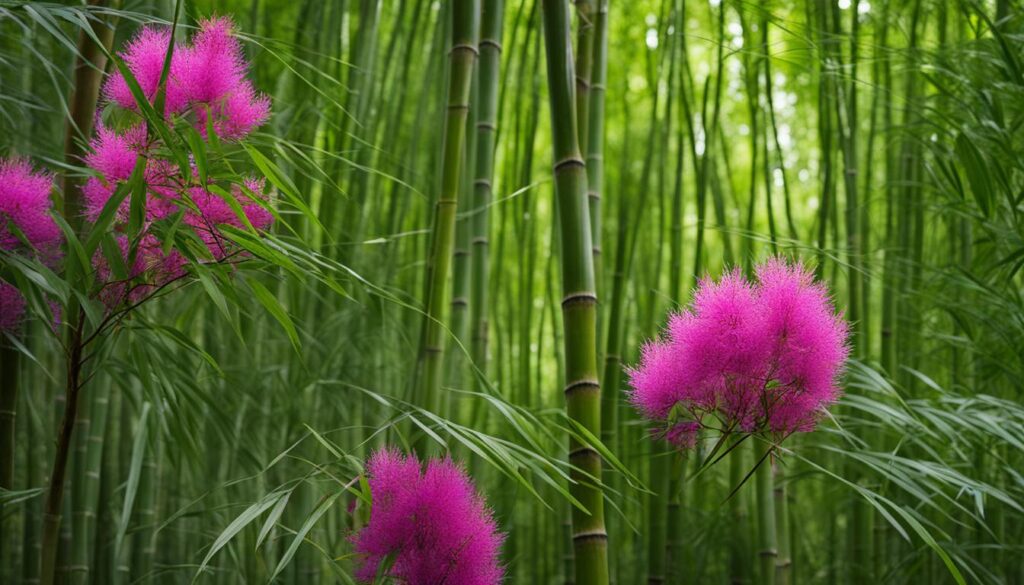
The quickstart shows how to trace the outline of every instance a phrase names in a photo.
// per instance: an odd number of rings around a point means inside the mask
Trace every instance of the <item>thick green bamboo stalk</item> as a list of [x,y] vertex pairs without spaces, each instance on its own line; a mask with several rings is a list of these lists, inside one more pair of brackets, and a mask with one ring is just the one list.
[[717,22],[717,38],[721,41],[717,43],[715,81],[711,124],[707,123],[707,102],[710,96],[710,76],[705,82],[705,86],[701,118],[703,127],[704,143],[704,152],[700,154],[700,171],[697,177],[697,230],[694,257],[694,282],[701,278],[704,270],[704,239],[708,182],[710,171],[710,161],[714,156],[715,139],[718,133],[722,89],[725,72],[724,66],[725,58],[724,48],[725,4],[719,6]]
[[666,446],[665,441],[649,441],[651,451],[650,462],[650,488],[654,493],[648,495],[648,558],[647,585],[661,585],[666,583],[666,559],[667,519],[669,495],[669,473],[671,466],[670,459],[673,455]]
[[[840,149],[842,154],[844,175],[844,186],[846,198],[845,213],[846,240],[848,271],[848,301],[847,318],[853,326],[852,333],[855,356],[864,358],[865,352],[864,336],[859,334],[862,315],[861,276],[860,217],[858,184],[857,121],[857,83],[856,74],[858,19],[853,16],[850,37],[850,82],[834,81],[836,117]],[[828,9],[831,26],[830,41],[824,45],[831,49],[829,57],[839,68],[843,68],[842,50],[837,46],[842,30],[838,6],[830,5]]]
[[685,509],[685,491],[684,493],[686,460],[683,453],[672,453],[668,498],[666,537],[666,575],[667,583],[678,585],[690,582],[690,557],[684,549],[683,540],[684,536],[683,529],[686,520]]
[[[570,37],[568,4],[566,0],[544,0],[542,6],[553,142],[555,189],[560,225],[560,247],[563,297],[562,314],[565,337],[565,399],[569,417],[595,436],[601,436],[600,391],[596,355],[596,302],[589,214],[586,198],[586,172],[579,148],[574,101],[574,76]],[[586,509],[573,508],[572,512],[576,583],[592,585],[608,585],[607,536],[605,529],[603,491],[593,483],[601,480],[601,456],[592,447],[570,438],[568,459],[572,465],[570,492]]]
[[576,87],[575,102],[577,122],[577,138],[580,149],[585,152],[589,147],[589,128],[590,118],[588,114],[590,105],[591,78],[594,61],[595,20],[597,9],[597,0],[572,0],[576,6],[577,14],[577,46],[575,54],[575,81]]
[[790,542],[790,533],[789,510],[787,494],[787,487],[782,466],[778,461],[773,467],[774,477],[774,498],[776,521],[776,528],[778,555],[775,560],[775,585],[790,585],[793,581],[793,566]]
[[[747,502],[747,490],[739,489],[729,502],[729,514],[732,525],[730,531],[731,536],[729,556],[729,584],[734,585],[743,585],[751,583],[753,569],[754,565],[752,555],[749,521],[749,514]],[[729,462],[729,484],[730,490],[736,489],[744,479],[752,463],[747,456],[748,448],[746,444],[736,445],[728,456]]]
[[777,551],[771,454],[770,456],[771,445],[758,445],[755,477],[756,499],[758,511],[758,540],[759,574],[758,585],[773,585],[775,582]]
[[833,117],[832,96],[834,92],[834,77],[829,70],[828,60],[833,42],[829,37],[828,14],[828,3],[811,4],[808,7],[808,20],[815,23],[818,31],[818,39],[820,46],[818,64],[818,131],[821,154],[820,168],[822,184],[817,223],[817,249],[818,258],[816,273],[819,278],[823,277],[826,266],[827,252],[827,239],[834,196]]
[[[593,44],[593,60],[589,86],[588,120],[585,147],[588,184],[588,196],[595,278],[595,283],[598,288],[604,285],[601,258],[602,227],[601,218],[601,203],[604,182],[605,102],[607,74],[608,32],[608,0],[599,0],[595,16],[595,30]],[[604,331],[599,323],[598,332]]]
[[[426,299],[415,394],[416,404],[437,413],[441,406],[441,382],[445,341],[444,308],[447,301],[448,281],[453,250],[460,174],[470,100],[472,74],[478,51],[475,36],[479,14],[479,0],[455,0],[451,7],[452,24],[449,60],[449,76],[440,191],[435,205],[431,246],[428,259]],[[415,443],[422,450],[424,437],[420,436]]]
[[135,511],[135,540],[131,558],[131,572],[132,582],[151,579],[156,555],[158,534],[156,530],[156,520],[159,516],[158,511],[158,490],[160,483],[159,475],[162,444],[159,425],[155,424],[147,427],[150,448],[143,459]]
[[[881,288],[881,310],[879,334],[880,354],[879,360],[883,371],[890,376],[895,375],[895,309],[896,251],[896,215],[897,211],[896,192],[896,174],[897,168],[896,151],[893,140],[887,140],[885,148],[884,170],[885,176],[885,246],[883,264],[883,276]],[[892,99],[883,99],[883,133],[887,136],[891,135],[894,127]],[[878,91],[892,90],[892,67],[889,59],[880,59],[882,81]],[[879,52],[888,50],[887,35],[888,27],[885,27],[880,43]],[[882,16],[883,21],[888,22],[890,11],[890,1],[883,3]]]
[[40,580],[40,585],[50,585],[54,583],[64,502],[64,494],[67,465],[72,445],[73,430],[77,419],[79,398],[82,388],[81,380],[83,361],[81,328],[84,316],[79,312],[76,318],[69,321],[68,326],[71,332],[69,336],[69,350],[66,366],[65,401],[62,418],[58,432],[56,450],[45,501],[43,515]]
[[[773,141],[775,156],[775,163],[774,168],[780,172],[782,183],[784,199],[784,210],[787,226],[787,234],[790,239],[797,240],[799,236],[792,216],[792,196],[790,190],[790,185],[784,162],[784,153],[780,142],[773,95],[772,62],[770,53],[766,53],[764,63],[765,96],[767,108],[767,115]],[[762,47],[770,47],[769,39],[770,22],[769,13],[765,10],[760,21],[763,36]]]
[[[39,531],[41,523],[41,504],[37,498],[27,503],[23,531],[22,564],[21,583],[37,583],[39,574],[41,540]],[[42,444],[43,438],[48,436],[49,432],[38,423],[39,419],[34,417],[27,417],[26,422],[26,442],[25,446],[26,458],[25,470],[27,479],[26,484],[30,486],[41,485],[45,480],[43,467],[39,462],[45,460],[45,449]],[[39,394],[45,397],[45,391]],[[26,396],[25,403],[29,401]]]
[[79,412],[74,433],[74,454],[72,458],[72,471],[69,483],[71,490],[71,516],[68,523],[71,530],[71,546],[65,558],[67,565],[61,570],[67,574],[61,576],[60,581],[76,584],[87,582],[87,578],[83,580],[82,575],[87,576],[89,561],[89,537],[88,528],[90,520],[86,514],[86,504],[89,500],[87,476],[86,472],[88,448],[91,435],[93,402],[87,396]]
[[[453,253],[451,310],[450,315],[450,327],[453,337],[469,349],[470,305],[470,281],[472,277],[472,265],[471,250],[473,214],[472,210],[457,214],[455,243]],[[474,182],[476,151],[476,133],[468,129],[476,128],[476,117],[478,85],[475,63],[472,77],[470,99],[471,106],[467,116],[467,129],[460,172],[461,196],[471,208],[474,198]],[[465,388],[468,380],[469,369],[466,357],[461,350],[452,353],[446,362],[449,370],[448,378],[452,387]],[[449,400],[443,400],[442,412],[449,413],[458,412],[457,405],[447,404]],[[478,32],[474,31],[472,35],[474,39],[478,38]]]
[[[742,53],[743,74],[746,91],[746,98],[750,127],[750,148],[749,187],[746,218],[744,226],[748,234],[744,239],[741,250],[743,261],[747,263],[756,256],[755,240],[752,236],[755,232],[755,211],[757,207],[758,185],[757,177],[761,175],[759,164],[759,157],[761,153],[761,134],[759,125],[761,114],[759,81],[760,63],[760,56],[751,50]],[[738,10],[745,46],[753,45],[753,31],[745,21],[744,10]],[[766,177],[765,185],[766,191],[770,184]],[[766,46],[758,49],[765,50]]]
[[94,563],[92,574],[94,583],[114,583],[115,560],[110,544],[115,538],[118,514],[121,510],[116,506],[117,500],[115,493],[120,484],[120,446],[122,426],[119,421],[123,392],[110,392],[107,414],[106,432],[102,440],[103,451],[102,456],[96,527],[93,555]]
[[489,298],[488,291],[490,268],[489,250],[490,208],[493,196],[494,164],[498,123],[499,72],[501,59],[504,0],[484,0],[481,15],[480,52],[476,131],[477,135],[473,209],[472,214],[472,283],[470,300],[472,356],[476,367],[487,375]]
[[81,499],[75,501],[75,515],[73,528],[72,569],[69,582],[73,584],[88,584],[92,566],[93,538],[96,528],[97,512],[104,444],[103,440],[106,432],[111,386],[109,379],[95,385],[93,399],[90,408],[90,423],[87,437],[82,426],[78,431],[85,445],[79,469],[82,471],[75,480],[76,485],[82,486],[76,493]]
[[[19,353],[6,338],[0,337],[0,488],[7,490],[14,490],[14,468],[16,437],[16,428],[15,424],[19,390]],[[0,506],[0,533],[3,537],[0,541],[0,578],[13,579],[13,575],[8,573],[13,570],[14,540],[8,536],[7,517],[11,516],[5,506]]]

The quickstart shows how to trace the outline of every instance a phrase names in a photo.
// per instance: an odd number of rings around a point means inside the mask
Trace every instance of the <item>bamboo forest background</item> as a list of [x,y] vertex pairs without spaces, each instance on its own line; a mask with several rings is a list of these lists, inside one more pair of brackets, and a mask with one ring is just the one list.
[[[260,170],[276,186],[282,220],[236,278],[217,272],[149,305],[121,324],[91,365],[73,445],[56,577],[64,583],[353,583],[351,488],[369,452],[385,444],[412,445],[464,459],[507,536],[503,554],[510,584],[574,582],[570,514],[589,479],[569,470],[568,438],[599,448],[612,583],[1024,583],[1024,286],[1024,21],[1015,2],[962,0],[581,0],[573,6],[568,42],[576,54],[575,110],[549,110],[558,96],[546,73],[545,37],[563,34],[549,19],[554,0],[485,0],[483,19],[454,14],[477,3],[424,0],[184,1],[183,29],[212,14],[232,15],[243,37],[255,84],[273,99],[273,117],[236,157],[238,166]],[[663,449],[626,401],[624,371],[672,311],[688,303],[697,278],[774,255],[804,259],[827,281],[853,329],[852,352],[841,402],[815,432],[792,438],[770,463],[743,445],[705,469],[710,442],[685,457]],[[74,177],[85,172],[64,145],[82,31],[114,29],[112,47],[120,47],[143,23],[173,20],[174,1],[9,2],[0,2],[0,148]],[[5,377],[16,362],[20,376],[13,472],[3,498],[0,582],[37,583],[42,502],[63,400],[60,347],[38,322],[3,359]],[[565,360],[561,278],[562,248],[553,170],[566,116],[579,116],[592,216],[602,413],[600,438],[565,414]],[[459,176],[441,184],[454,160],[443,148],[459,81],[467,81],[469,108]],[[458,198],[451,256],[431,245],[435,202]],[[417,360],[427,341],[445,349]],[[474,51],[452,42],[461,32]]]

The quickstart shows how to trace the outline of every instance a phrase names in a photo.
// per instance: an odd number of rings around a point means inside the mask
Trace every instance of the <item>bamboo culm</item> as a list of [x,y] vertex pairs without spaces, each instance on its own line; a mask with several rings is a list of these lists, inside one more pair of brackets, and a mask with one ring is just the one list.
[[[601,435],[600,386],[598,382],[596,343],[596,304],[590,223],[586,197],[586,171],[579,147],[575,106],[573,61],[570,40],[568,0],[543,0],[543,20],[553,141],[555,191],[559,220],[565,362],[565,381],[564,392],[568,417],[597,437]],[[607,557],[607,534],[605,530],[603,492],[590,478],[601,478],[602,459],[592,446],[570,437],[569,460],[572,465],[570,491],[586,510],[574,507],[572,511],[572,525],[575,560],[575,581],[582,585],[607,585],[609,579]]]
[[[443,355],[445,342],[444,309],[447,299],[448,278],[453,254],[460,173],[470,101],[472,74],[478,51],[475,33],[479,16],[478,0],[456,0],[451,7],[452,25],[449,59],[449,79],[442,154],[441,188],[435,204],[431,245],[428,258],[426,298],[418,368],[415,380],[416,389],[414,399],[418,405],[433,412],[439,412],[441,405],[441,379],[443,371]],[[415,443],[417,450],[423,450],[425,437],[419,434]]]

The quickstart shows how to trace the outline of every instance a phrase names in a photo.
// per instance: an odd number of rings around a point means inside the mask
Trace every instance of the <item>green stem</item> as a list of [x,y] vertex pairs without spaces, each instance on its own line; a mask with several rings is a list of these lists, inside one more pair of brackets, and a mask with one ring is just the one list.
[[[600,388],[597,375],[596,342],[596,303],[590,223],[586,197],[586,169],[580,153],[574,105],[574,74],[571,55],[568,4],[566,0],[543,0],[543,16],[553,143],[555,190],[560,226],[560,247],[563,297],[562,306],[565,358],[565,400],[569,417],[595,436],[601,436]],[[572,466],[570,492],[586,509],[573,508],[572,519],[576,582],[589,585],[608,585],[607,541],[604,519],[603,490],[592,482],[601,478],[602,461],[597,451],[589,445],[570,437],[569,460]]]
[[[443,322],[449,274],[454,244],[456,216],[462,158],[470,100],[472,74],[477,54],[477,42],[475,36],[479,14],[478,0],[455,0],[451,8],[452,19],[451,46],[449,56],[449,77],[440,191],[435,205],[431,244],[427,268],[427,289],[416,388],[415,403],[433,412],[439,412],[441,405],[441,380],[446,330]],[[413,444],[419,451],[424,448],[425,435],[419,434]]]
[[81,325],[84,316],[79,312],[68,324],[71,333],[69,337],[69,352],[67,357],[64,411],[57,438],[56,451],[44,505],[41,557],[40,585],[53,585],[57,561],[64,496],[65,481],[67,464],[72,446],[72,436],[77,417],[79,398],[82,389],[80,380],[83,363]]
[[756,498],[759,518],[758,529],[759,585],[773,585],[775,581],[776,561],[778,554],[776,542],[776,534],[771,455],[768,453],[773,445],[765,444],[760,446],[757,456],[755,476]]
[[778,547],[778,555],[775,560],[775,579],[776,585],[790,585],[792,581],[792,556],[790,542],[790,532],[788,500],[784,474],[781,464],[776,464],[774,468],[774,497],[777,541]]
[[502,46],[502,33],[504,0],[484,0],[482,8],[478,94],[476,161],[474,188],[474,208],[472,212],[472,269],[473,279],[470,298],[472,349],[474,363],[486,377],[488,354],[488,329],[489,235],[490,207],[493,196],[494,158],[496,145],[499,74]]
[[[14,487],[14,467],[16,440],[16,428],[15,424],[19,390],[19,352],[3,337],[4,333],[0,331],[0,488],[11,491]],[[4,537],[0,541],[0,577],[14,579],[8,571],[14,567],[9,562],[13,557],[14,538],[9,538],[6,518],[10,515],[5,506],[0,506],[0,533]]]

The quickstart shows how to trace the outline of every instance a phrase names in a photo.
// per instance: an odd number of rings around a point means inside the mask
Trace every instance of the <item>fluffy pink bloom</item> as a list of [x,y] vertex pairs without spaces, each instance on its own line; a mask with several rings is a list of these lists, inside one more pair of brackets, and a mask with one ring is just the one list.
[[192,46],[184,53],[183,75],[181,81],[184,92],[190,102],[201,106],[195,107],[198,129],[205,136],[209,115],[213,114],[213,125],[217,135],[229,140],[237,140],[247,135],[255,128],[265,122],[269,115],[270,102],[268,97],[258,93],[246,77],[248,66],[240,43],[234,35],[234,25],[229,18],[214,18],[200,22],[200,30],[194,37]]
[[399,582],[409,585],[494,585],[502,582],[503,570],[499,564],[499,553],[502,540],[490,511],[463,470],[449,459],[431,459],[422,473],[420,461],[414,456],[404,456],[394,450],[381,450],[370,458],[367,469],[373,502],[369,522],[355,537],[355,549],[363,558],[356,577],[363,582],[372,582],[384,558],[393,561],[388,574]]
[[[226,140],[240,140],[266,121],[270,112],[270,99],[258,92],[247,78],[248,66],[240,42],[234,35],[234,24],[228,17],[203,20],[190,45],[175,43],[166,85],[165,112],[168,116],[192,110],[197,130],[206,136],[209,115],[216,133]],[[153,102],[157,93],[166,55],[171,45],[169,29],[146,26],[137,34],[120,55],[147,98]],[[137,105],[125,79],[118,70],[104,84],[104,95],[111,101],[124,108],[137,110]]]
[[[157,28],[148,26],[143,28],[127,45],[119,55],[123,60],[145,96],[152,103],[155,99],[168,50],[171,46],[170,30],[166,28]],[[169,115],[183,111],[188,104],[180,81],[184,58],[182,45],[175,44],[166,86],[165,105],[165,113]],[[103,92],[106,98],[124,108],[138,110],[136,101],[130,90],[127,82],[119,70],[115,70],[104,85]]]
[[217,102],[234,91],[238,85],[244,82],[248,67],[240,43],[233,35],[234,29],[232,21],[227,18],[213,18],[201,21],[199,30],[192,39],[192,44],[184,55],[184,75],[181,80],[183,88],[190,101],[205,103]]
[[697,429],[706,414],[714,413],[727,429],[782,434],[811,430],[824,408],[839,397],[838,377],[847,356],[847,324],[833,311],[826,290],[802,264],[790,265],[775,258],[758,267],[756,284],[749,284],[737,270],[726,274],[720,281],[701,281],[691,309],[670,318],[665,339],[645,344],[638,367],[628,370],[631,385],[630,400],[644,416],[668,426],[661,434],[672,443],[684,447],[694,445]]
[[766,412],[762,409],[757,416],[767,418],[769,427],[776,432],[808,431],[812,429],[821,410],[836,401],[840,393],[837,380],[848,355],[846,322],[833,312],[827,290],[823,284],[814,281],[813,274],[801,264],[790,265],[778,259],[772,259],[757,268],[758,297],[762,318],[759,322],[761,339],[770,350],[766,367],[766,377],[775,383],[767,389]]
[[12,229],[12,225],[20,230],[30,244],[45,257],[56,252],[62,240],[61,232],[51,214],[52,204],[50,197],[53,178],[48,174],[35,172],[27,162],[18,160],[0,160],[0,248],[9,251],[17,250],[21,246],[21,242]]
[[[99,295],[109,306],[139,300],[155,288],[184,275],[187,259],[178,251],[166,249],[155,235],[154,224],[181,213],[181,224],[205,243],[215,261],[225,259],[233,250],[219,230],[224,224],[242,228],[247,222],[259,230],[269,227],[274,217],[266,208],[263,181],[246,180],[246,190],[234,184],[227,195],[213,186],[218,184],[212,175],[202,182],[195,164],[190,171],[165,158],[165,146],[158,135],[148,137],[145,124],[137,123],[117,132],[100,122],[85,161],[96,174],[84,186],[85,216],[95,222],[118,188],[129,180],[140,156],[144,159],[145,217],[134,253],[125,234],[130,211],[130,195],[119,205],[112,228],[117,235],[123,261],[134,255],[134,261],[120,280],[101,251],[93,259],[102,288]],[[205,19],[190,43],[175,43],[167,83],[166,116],[178,115],[195,125],[205,137],[208,124],[224,139],[239,141],[269,117],[270,99],[258,93],[246,77],[249,67],[230,18]],[[168,29],[144,27],[120,54],[150,101],[155,97],[171,40]],[[115,104],[133,110],[138,109],[124,78],[117,72],[104,85],[105,96]],[[234,211],[240,208],[244,219]]]
[[[53,179],[51,175],[34,171],[26,161],[0,159],[0,249],[13,253],[26,254],[52,266],[59,261],[62,234],[51,213],[52,205],[50,194]],[[0,330],[14,330],[24,315],[26,303],[21,293],[15,286],[0,280]],[[31,247],[27,249],[14,230],[19,231]]]
[[[99,177],[89,177],[83,188],[86,218],[90,221],[96,221],[107,202],[114,193],[118,183],[126,181],[131,177],[138,155],[145,152],[148,143],[145,124],[138,124],[120,133],[115,132],[100,121],[96,123],[96,134],[90,144],[92,152],[85,157],[86,164],[93,170],[99,173]],[[118,210],[119,219],[123,221],[127,220],[129,204],[127,197]]]
[[731,271],[719,281],[702,280],[695,295],[692,309],[670,317],[666,340],[645,347],[639,367],[628,370],[633,390],[629,398],[646,416],[657,419],[665,418],[677,403],[693,413],[713,410],[724,400],[736,405],[748,401],[757,382],[750,374],[765,351],[753,334],[751,325],[758,318],[755,289],[737,271]]
[[238,140],[245,137],[262,124],[269,118],[270,108],[270,101],[268,97],[257,92],[248,81],[244,81],[231,93],[219,101],[197,110],[198,127],[201,134],[206,138],[208,121],[208,116],[212,113],[214,131],[218,136],[227,140]]

